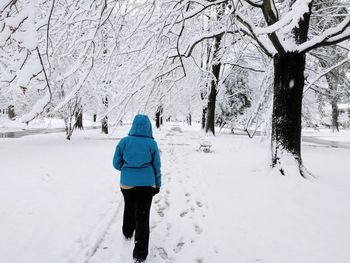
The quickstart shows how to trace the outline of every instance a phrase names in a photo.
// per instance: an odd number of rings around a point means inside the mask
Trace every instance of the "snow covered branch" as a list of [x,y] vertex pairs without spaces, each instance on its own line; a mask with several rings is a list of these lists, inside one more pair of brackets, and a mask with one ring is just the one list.
[[343,41],[350,38],[350,14],[348,14],[346,18],[339,24],[335,27],[325,30],[321,35],[317,36],[306,42],[298,46],[297,50],[299,51],[297,52],[307,52],[311,50],[322,46],[331,45],[342,42]]
[[180,19],[179,19],[174,23],[180,23],[184,20],[187,20],[192,18],[202,13],[203,13],[203,11],[213,6],[218,5],[229,2],[229,0],[204,1],[198,0],[194,1],[192,0],[187,0],[186,2],[181,5],[185,6],[184,5],[192,2],[197,4],[200,5],[198,8],[193,9],[190,11],[184,13],[184,17]]
[[275,47],[271,44],[268,39],[267,39],[262,36],[257,35],[255,31],[255,26],[249,21],[245,19],[243,15],[237,13],[236,17],[238,21],[241,25],[240,30],[246,33],[253,38],[264,51],[268,56],[272,57],[277,51]]
[[192,40],[191,41],[188,45],[185,52],[183,54],[184,57],[190,57],[193,51],[193,50],[198,44],[207,39],[212,39],[218,36],[221,36],[227,33],[229,34],[233,34],[238,32],[239,31],[234,31],[228,30],[224,28],[222,28],[215,31],[206,33],[205,33],[199,36]]
[[305,92],[320,79],[327,74],[336,68],[350,61],[350,57],[347,58],[334,65],[321,73],[308,83],[308,85],[304,88],[304,92]]

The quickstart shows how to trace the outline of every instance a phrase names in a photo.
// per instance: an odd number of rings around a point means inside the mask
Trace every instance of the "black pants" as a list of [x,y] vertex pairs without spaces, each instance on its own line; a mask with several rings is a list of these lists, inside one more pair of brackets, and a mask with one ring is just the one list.
[[133,252],[133,257],[136,259],[146,259],[148,254],[149,236],[149,224],[150,210],[154,189],[155,188],[148,186],[144,187],[136,187],[129,189],[121,189],[125,202],[123,220],[123,224],[122,229],[123,233],[126,238],[131,238],[134,230],[135,230],[135,246]]

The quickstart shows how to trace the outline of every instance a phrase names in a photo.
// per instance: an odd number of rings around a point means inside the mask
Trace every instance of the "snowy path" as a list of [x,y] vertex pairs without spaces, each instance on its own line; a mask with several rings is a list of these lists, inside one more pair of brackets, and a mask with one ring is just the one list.
[[[162,152],[163,172],[163,184],[161,193],[154,198],[151,217],[151,229],[150,250],[148,262],[203,262],[202,249],[211,249],[206,243],[202,234],[205,230],[205,220],[208,211],[204,194],[196,177],[191,172],[189,161],[194,158],[189,155],[194,154],[199,154],[194,150],[198,145],[198,138],[195,137],[189,140],[183,136],[182,132],[169,130],[164,137],[159,139],[159,146]],[[126,241],[121,238],[120,232],[122,216],[120,213],[114,225],[110,228],[104,240],[96,253],[90,262],[99,263],[106,262],[131,262],[131,257],[133,245],[131,241]],[[115,261],[117,257],[120,261]]]

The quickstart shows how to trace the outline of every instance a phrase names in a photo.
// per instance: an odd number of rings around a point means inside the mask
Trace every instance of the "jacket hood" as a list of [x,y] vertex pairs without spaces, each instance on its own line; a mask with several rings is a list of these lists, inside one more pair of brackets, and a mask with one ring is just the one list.
[[133,121],[132,126],[130,130],[128,135],[131,136],[137,136],[153,138],[152,131],[152,126],[148,116],[139,114],[137,115],[136,115]]

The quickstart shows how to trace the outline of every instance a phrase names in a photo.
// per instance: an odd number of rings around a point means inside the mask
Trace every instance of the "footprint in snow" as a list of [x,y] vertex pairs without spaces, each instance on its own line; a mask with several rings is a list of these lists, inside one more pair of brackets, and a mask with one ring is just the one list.
[[203,205],[199,200],[198,202],[197,200],[196,205],[201,208]]
[[179,253],[180,252],[182,248],[185,244],[184,242],[179,242],[174,249],[175,254],[176,253]]
[[188,210],[185,211],[184,210],[181,214],[180,212],[180,217],[183,217],[188,214]]
[[161,247],[159,248],[157,248],[157,250],[159,254],[159,256],[163,259],[168,259],[168,255],[165,249]]
[[160,217],[164,217],[165,216],[164,212],[165,208],[161,207],[159,207],[157,211],[157,212]]
[[195,228],[195,232],[198,234],[202,234],[203,230],[200,226],[196,224],[194,227]]

